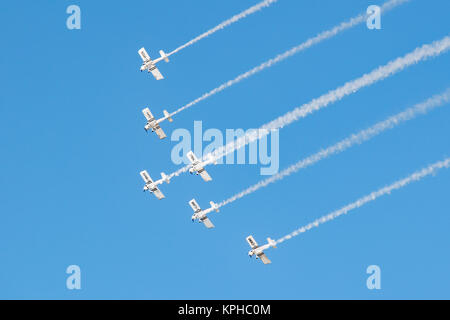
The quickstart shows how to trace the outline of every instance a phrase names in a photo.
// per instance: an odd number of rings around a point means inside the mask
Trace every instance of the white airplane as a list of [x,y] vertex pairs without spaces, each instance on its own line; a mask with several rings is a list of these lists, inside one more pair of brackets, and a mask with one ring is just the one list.
[[264,252],[264,250],[269,248],[271,247],[276,248],[276,242],[270,238],[267,238],[268,243],[264,245],[260,246],[259,247],[257,243],[251,235],[246,238],[246,239],[249,244],[251,248],[251,249],[248,254],[251,258],[254,255],[256,255],[256,259],[261,259],[261,261],[265,264],[270,264],[271,262],[267,257]]
[[170,179],[166,174],[162,172],[161,175],[161,179],[154,182],[146,170],[144,170],[140,172],[140,174],[143,179],[145,183],[145,186],[143,187],[143,191],[149,191],[150,193],[154,193],[156,197],[160,200],[166,197],[164,195],[159,189],[158,186],[159,185],[165,182],[170,184]]
[[198,175],[200,175],[203,179],[203,180],[207,182],[213,180],[204,168],[204,166],[208,164],[213,162],[217,165],[217,161],[214,160],[212,155],[210,155],[209,160],[204,161],[200,161],[191,150],[187,154],[188,159],[191,163],[191,167],[189,171],[192,175],[194,172]]
[[141,67],[140,68],[141,71],[147,70],[152,73],[152,75],[157,79],[155,80],[160,80],[164,79],[164,78],[160,72],[156,67],[156,63],[162,60],[169,62],[169,59],[166,53],[162,50],[159,51],[161,57],[154,60],[152,60],[146,51],[145,48],[141,48],[138,52],[143,61],[143,63]]
[[173,120],[167,110],[163,110],[164,117],[157,119],[153,116],[149,108],[144,108],[142,112],[147,120],[147,122],[144,128],[147,133],[150,128],[152,132],[156,132],[156,133],[160,139],[162,139],[166,138],[166,135],[159,125],[160,123],[167,119],[169,122],[173,122]]
[[210,203],[211,207],[205,210],[202,210],[198,204],[195,199],[189,200],[189,204],[195,213],[192,216],[192,221],[198,220],[203,223],[208,229],[213,228],[215,227],[206,215],[214,210],[216,210],[216,212],[220,212],[217,204],[212,201],[210,201]]

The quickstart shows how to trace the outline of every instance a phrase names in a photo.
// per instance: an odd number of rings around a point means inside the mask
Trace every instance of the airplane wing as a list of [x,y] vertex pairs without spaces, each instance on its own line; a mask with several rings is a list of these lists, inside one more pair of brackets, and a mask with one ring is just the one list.
[[144,63],[151,61],[151,59],[147,52],[146,52],[145,48],[141,48],[138,52],[140,56]]
[[155,188],[154,191],[151,192],[160,200],[166,197],[164,195],[158,188]]
[[198,172],[203,179],[203,180],[207,182],[212,180],[211,176],[210,176],[204,168],[201,168]]
[[159,124],[155,129],[155,131],[159,138],[162,139],[166,138],[166,134],[164,132],[159,126]]
[[141,177],[142,177],[146,184],[149,183],[153,183],[153,181],[146,170],[144,170],[140,172]]
[[247,237],[246,240],[249,244],[252,249],[254,249],[258,247],[258,244],[257,243],[251,235]]
[[152,121],[154,118],[149,108],[146,108],[142,110],[142,112],[147,120],[150,121]]
[[268,258],[264,253],[262,253],[259,255],[258,256],[264,264],[270,264],[271,262]]
[[195,199],[193,199],[189,201],[189,204],[195,213],[201,211],[201,209],[199,205],[198,204]]
[[201,222],[203,222],[206,227],[206,228],[210,229],[215,227],[214,226],[210,220],[205,216],[202,220],[201,218]]
[[191,151],[190,150],[187,154],[187,157],[189,161],[193,164],[197,162],[198,162],[198,160],[194,153]]
[[158,68],[157,69],[154,65],[150,67],[149,70],[155,78],[156,80],[160,80],[164,79],[163,75],[160,72]]

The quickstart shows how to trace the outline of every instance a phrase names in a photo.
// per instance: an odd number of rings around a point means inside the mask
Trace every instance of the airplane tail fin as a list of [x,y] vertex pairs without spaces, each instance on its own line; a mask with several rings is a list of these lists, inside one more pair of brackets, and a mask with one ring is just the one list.
[[270,237],[268,238],[267,239],[268,243],[271,247],[276,248],[277,248],[276,246],[276,242],[272,239]]
[[161,172],[161,176],[164,181],[168,184],[170,183],[170,178],[163,172]]
[[162,50],[159,51],[159,52],[161,56],[165,61],[167,64],[169,61],[169,59],[166,53]]
[[217,203],[215,203],[212,201],[210,201],[210,204],[213,209],[217,212],[219,212],[219,208]]
[[165,117],[170,121],[168,122],[173,122],[173,120],[170,116],[169,112],[166,110],[164,110],[163,113]]

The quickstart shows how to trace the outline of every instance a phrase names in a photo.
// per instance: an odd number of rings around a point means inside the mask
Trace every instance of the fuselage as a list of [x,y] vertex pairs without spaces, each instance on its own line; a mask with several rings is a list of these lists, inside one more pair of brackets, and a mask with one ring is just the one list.
[[145,127],[146,130],[152,129],[152,131],[154,131],[156,126],[159,123],[154,119],[152,120],[147,122],[147,125]]
[[194,213],[192,217],[192,220],[196,220],[198,219],[200,223],[201,222],[206,218],[207,218],[207,214],[213,211],[214,207],[213,209],[212,207],[205,210],[200,210]]
[[164,117],[157,120],[153,118],[152,120],[148,121],[145,127],[146,130],[152,129],[152,131],[155,131],[160,123],[167,119],[169,117]]
[[156,67],[156,63],[157,63],[163,59],[161,56],[160,58],[156,58],[158,59],[148,61],[142,64],[141,69],[141,71],[148,70],[149,72],[153,71]]
[[256,256],[257,259],[258,257],[262,252],[263,254],[263,249],[262,247],[258,247],[254,249],[251,249],[249,252],[249,256],[257,255]]
[[154,182],[148,183],[144,186],[144,191],[150,190],[148,191],[153,192],[154,192],[158,190],[158,188],[157,186],[162,183],[162,180],[159,180]]

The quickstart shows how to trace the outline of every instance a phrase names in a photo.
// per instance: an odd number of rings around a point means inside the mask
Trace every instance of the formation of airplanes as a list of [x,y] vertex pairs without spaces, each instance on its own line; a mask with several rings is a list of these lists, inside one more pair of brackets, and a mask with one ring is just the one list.
[[[163,117],[158,119],[154,117],[149,108],[147,107],[141,110],[147,121],[144,128],[147,133],[150,130],[158,135],[159,139],[163,139],[167,137],[165,133],[159,124],[166,120],[172,122],[171,114],[167,110],[163,110]],[[154,76],[156,80],[162,80],[164,77],[156,66],[157,63],[162,60],[169,62],[168,55],[162,50],[159,51],[160,57],[154,60],[151,59],[145,48],[141,48],[138,52],[143,62],[140,68],[141,71],[146,70]],[[219,212],[219,205],[210,200],[210,208],[203,210],[194,198],[188,203],[194,212],[191,218],[192,222],[197,221],[204,224],[207,229],[211,229],[215,227],[207,215],[214,211]],[[186,156],[190,163],[189,173],[199,175],[206,182],[212,181],[211,177],[205,169],[205,166],[211,163],[218,163],[211,154],[206,160],[201,160],[190,150]],[[145,183],[143,190],[144,192],[148,191],[156,196],[157,199],[161,200],[165,198],[158,186],[164,183],[170,183],[170,178],[163,171],[159,180],[154,181],[146,170],[142,170],[140,174]],[[270,264],[271,262],[263,251],[271,247],[276,248],[276,242],[270,238],[267,238],[267,243],[263,245],[259,246],[251,234],[246,239],[252,249],[247,253],[250,257],[254,256],[265,264]]]

